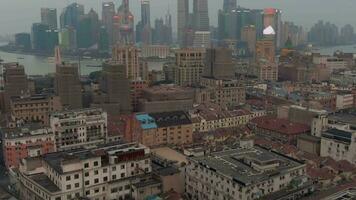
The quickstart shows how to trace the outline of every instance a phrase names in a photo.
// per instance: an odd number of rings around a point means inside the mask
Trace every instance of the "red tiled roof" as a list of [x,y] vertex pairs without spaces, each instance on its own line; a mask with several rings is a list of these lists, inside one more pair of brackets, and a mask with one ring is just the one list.
[[280,134],[289,135],[296,135],[304,133],[310,131],[310,127],[306,125],[303,124],[290,122],[290,121],[285,119],[281,119],[269,116],[262,116],[264,117],[260,117],[252,119],[251,122],[257,125],[258,128],[264,129],[280,133]]

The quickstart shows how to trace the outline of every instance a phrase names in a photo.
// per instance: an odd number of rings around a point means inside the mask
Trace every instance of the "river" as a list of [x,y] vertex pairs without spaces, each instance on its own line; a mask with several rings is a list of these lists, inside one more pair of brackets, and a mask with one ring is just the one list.
[[[28,75],[44,75],[54,73],[55,69],[54,58],[50,58],[43,56],[27,55],[15,53],[9,53],[0,51],[0,58],[4,60],[4,62],[17,62],[25,67],[25,70]],[[94,67],[102,65],[102,61],[93,59],[82,59],[80,62],[81,75],[87,75],[92,72],[101,70],[101,67]],[[148,61],[148,70],[162,70],[164,61]],[[71,58],[63,58],[64,61],[74,62],[78,63],[78,60]]]
[[[0,51],[0,58],[4,60],[4,62],[18,62],[24,66],[27,74],[30,75],[44,75],[56,72],[55,71],[55,66],[53,58],[44,57],[44,56],[27,55],[15,53],[9,53]],[[82,59],[81,62],[81,75],[87,75],[94,71],[101,70],[101,67],[91,67],[94,66],[99,66],[102,62],[102,61],[91,59]],[[314,52],[319,52],[324,55],[332,55],[335,51],[339,50],[350,53],[356,53],[355,45],[349,45],[345,46],[339,46],[319,48],[318,50],[314,50]],[[158,61],[154,61],[152,62],[148,62],[148,66],[149,70],[162,70],[164,62]],[[69,59],[70,58],[65,58],[62,60],[73,62],[78,62],[78,60],[74,60],[73,58]]]

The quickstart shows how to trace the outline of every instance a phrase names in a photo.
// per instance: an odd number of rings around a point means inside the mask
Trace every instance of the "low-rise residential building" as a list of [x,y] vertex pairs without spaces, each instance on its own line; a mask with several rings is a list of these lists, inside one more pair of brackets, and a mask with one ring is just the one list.
[[17,121],[22,120],[22,121],[31,123],[32,122],[40,123],[44,125],[49,125],[49,116],[50,112],[54,112],[61,111],[62,107],[59,96],[37,95],[33,95],[31,96],[19,96],[10,98],[10,103],[11,117],[13,121]]
[[355,106],[354,103],[354,101],[355,95],[351,93],[343,93],[345,94],[340,94],[336,95],[336,109],[340,110],[341,109],[346,109],[351,108]]
[[306,164],[278,153],[256,146],[251,148],[240,148],[227,150],[200,157],[189,157],[186,169],[186,189],[189,199],[196,200],[202,199],[209,200],[238,199],[259,199],[265,196],[282,190],[290,187],[298,180],[299,186],[303,185],[307,182],[306,173]]
[[161,193],[161,184],[150,175],[152,170],[150,156],[149,158],[150,151],[146,146],[133,143],[103,146],[92,149],[79,149],[68,151],[47,154],[41,157],[29,158],[23,160],[19,169],[20,195],[21,199],[26,200],[40,199],[43,200],[69,200],[77,198],[83,198],[103,200],[116,200],[133,199],[142,200],[147,196]]
[[33,157],[38,156],[56,151],[55,140],[55,136],[51,128],[42,126],[38,124],[29,124],[20,127],[12,128],[7,128],[0,130],[2,137],[3,159],[7,168],[18,167],[22,158]]
[[266,115],[265,111],[251,111],[244,109],[239,109],[231,110],[225,109],[216,104],[211,104],[207,103],[205,104],[201,104],[193,108],[189,113],[194,127],[193,132],[208,132],[217,129],[222,128],[226,128],[242,126],[247,124],[250,120],[254,118],[259,117]]
[[107,113],[101,110],[103,109],[91,108],[93,109],[83,109],[67,111],[57,112],[51,114],[50,119],[50,124],[56,138],[56,146],[59,151],[78,148],[81,147],[88,147],[97,145],[102,144],[106,142],[107,132]]
[[309,133],[310,133],[310,127],[304,124],[296,123],[290,121],[286,119],[283,119],[275,118],[271,116],[262,116],[264,117],[255,118],[251,120],[250,125],[255,131],[256,134],[261,136],[263,137],[270,138],[274,140],[285,142],[292,144],[296,144],[297,142],[297,137],[302,134]]
[[148,114],[142,113],[136,114],[136,118],[138,127],[134,129],[138,132],[133,135],[136,135],[139,142],[150,147],[154,146],[169,145],[180,145],[189,144],[193,142],[193,126],[188,114],[182,111],[174,111],[176,112],[152,113]]

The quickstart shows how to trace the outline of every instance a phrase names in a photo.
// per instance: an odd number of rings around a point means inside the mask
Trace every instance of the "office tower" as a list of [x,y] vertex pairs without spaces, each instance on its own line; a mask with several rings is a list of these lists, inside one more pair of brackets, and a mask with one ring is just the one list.
[[164,45],[162,44],[168,45],[172,44],[172,23],[171,18],[172,20],[170,13],[168,12],[165,17],[165,19],[161,18],[155,20],[153,34],[152,33],[152,38],[153,44]]
[[210,48],[211,44],[211,35],[210,31],[197,31],[194,33],[194,37],[193,46],[195,48]]
[[226,48],[213,48],[211,49],[207,49],[206,53],[205,62],[204,77],[210,78],[221,79],[232,79],[235,77],[232,59],[232,53],[230,49]]
[[77,49],[77,32],[75,28],[73,27],[67,27],[62,29],[61,30],[59,36],[59,42],[61,49],[68,50],[73,50]]
[[223,11],[227,12],[232,10],[236,8],[237,6],[237,0],[224,0],[223,5]]
[[143,44],[151,44],[152,36],[151,32],[151,28],[150,9],[150,4],[149,0],[142,0],[141,3],[141,24],[140,22],[141,35],[140,39]]
[[32,26],[31,38],[32,40],[32,48],[37,51],[44,52],[49,52],[53,50],[56,45],[58,45],[58,40],[59,34],[58,36],[58,31],[53,29],[50,29],[48,25],[43,24],[39,23],[34,23]]
[[275,37],[276,47],[278,50],[281,46],[282,40],[281,41],[282,31],[282,23],[281,19],[282,15],[282,11],[277,9],[271,8],[266,8],[268,9],[264,9],[264,28],[266,28],[270,26],[273,28],[276,34]]
[[129,78],[129,80],[136,80],[140,78],[139,75],[140,74],[139,69],[139,49],[136,47],[132,45],[123,46],[119,45],[116,45],[113,49],[112,56],[112,60],[118,63],[118,64],[122,64],[125,65],[127,78]]
[[15,34],[15,44],[16,46],[21,48],[25,50],[30,50],[31,48],[31,34],[27,33],[17,33],[19,34]]
[[112,44],[113,38],[113,17],[114,17],[116,12],[115,9],[115,4],[112,2],[104,2],[102,5],[102,25],[106,28],[109,40],[109,44]]
[[77,30],[77,36],[78,48],[88,48],[92,46],[97,43],[98,37],[99,21],[97,13],[92,9],[91,9],[89,13],[80,17]]
[[41,8],[41,23],[49,26],[50,29],[56,29],[58,28],[57,21],[57,10],[52,8]]
[[246,42],[248,46],[249,52],[253,54],[254,54],[256,46],[256,30],[255,26],[251,25],[247,26],[245,26],[242,31],[241,36],[241,41]]
[[79,68],[78,64],[73,64],[61,62],[59,48],[56,48],[55,54],[56,60],[56,68],[54,86],[55,94],[60,97],[61,101],[63,107],[73,109],[82,108],[82,92],[80,79]]
[[174,68],[174,80],[175,84],[182,86],[195,86],[199,85],[200,81],[200,78],[203,72],[204,66],[205,53],[205,49],[199,48],[188,48],[186,49],[181,49],[176,51],[175,54],[176,56],[176,60]]
[[84,5],[81,5],[76,3],[72,3],[63,10],[60,17],[60,24],[61,28],[64,28],[68,26],[73,26],[71,27],[77,28],[80,17],[84,15]]
[[17,63],[5,63],[3,67],[4,67],[3,77],[4,79],[4,94],[5,110],[9,112],[10,106],[10,102],[11,98],[17,96],[21,96],[29,93],[28,81],[27,76],[25,72],[24,66],[20,65]]
[[182,47],[186,46],[185,45],[185,38],[186,34],[185,34],[188,27],[189,13],[189,0],[177,0],[177,22],[178,40],[178,44]]
[[172,36],[173,32],[172,21],[172,17],[169,10],[168,10],[167,14],[165,16],[165,25],[164,38],[165,44],[172,44],[173,40],[173,34]]
[[353,26],[349,24],[348,24],[344,26],[343,26],[340,31],[340,39],[342,44],[353,44],[355,41],[355,34]]
[[101,26],[99,30],[98,47],[100,53],[108,53],[109,51],[110,41],[109,37],[110,38],[107,30],[105,26]]
[[264,25],[263,10],[256,9],[252,9],[250,14],[251,14],[250,18],[251,22],[251,25],[254,25],[256,29],[256,35],[257,39],[261,39],[263,36]]
[[209,19],[208,8],[208,0],[194,0],[193,2],[193,6],[194,24],[194,30],[199,31],[209,31],[210,29]]
[[130,12],[129,7],[129,0],[122,0],[122,3],[118,10],[118,13],[114,16],[113,21],[114,24],[113,29],[113,44],[118,44],[123,45],[132,44],[135,42],[134,27],[134,17],[132,13]]

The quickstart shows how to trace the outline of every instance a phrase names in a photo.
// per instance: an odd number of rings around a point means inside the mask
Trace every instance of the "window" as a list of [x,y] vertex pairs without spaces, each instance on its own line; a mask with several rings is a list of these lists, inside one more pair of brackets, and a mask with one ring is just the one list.
[[90,195],[90,190],[87,190],[86,193],[86,195]]
[[95,170],[94,173],[94,175],[98,175],[98,170]]
[[112,175],[112,179],[115,180],[116,179],[116,175]]
[[61,197],[56,197],[55,200],[61,200]]
[[67,194],[67,199],[71,199],[71,194],[69,194],[68,196]]
[[99,181],[99,179],[97,177],[95,180],[94,178],[94,183],[98,183]]
[[75,183],[75,188],[79,188],[79,183]]
[[104,177],[103,180],[105,182],[109,181],[108,180],[108,177]]
[[95,193],[99,193],[99,189],[95,189],[94,192]]
[[70,181],[71,180],[71,176],[66,176],[66,181]]
[[85,181],[85,185],[89,185],[90,184],[89,180],[87,181]]
[[112,169],[112,171],[116,171],[116,166],[113,166]]
[[103,173],[107,173],[107,168],[104,168],[103,171]]
[[71,188],[71,185],[67,185],[66,188],[68,190],[72,189]]
[[121,169],[125,169],[125,165],[121,165]]
[[79,174],[75,174],[74,177],[74,179],[79,179]]
[[111,193],[116,193],[117,192],[117,188],[112,188],[111,191]]
[[121,173],[121,178],[124,178],[125,177],[125,173]]
[[84,168],[89,168],[89,163],[85,163],[84,166]]
[[88,177],[89,176],[89,172],[85,172],[85,177]]
[[94,161],[94,166],[98,166],[98,161]]

